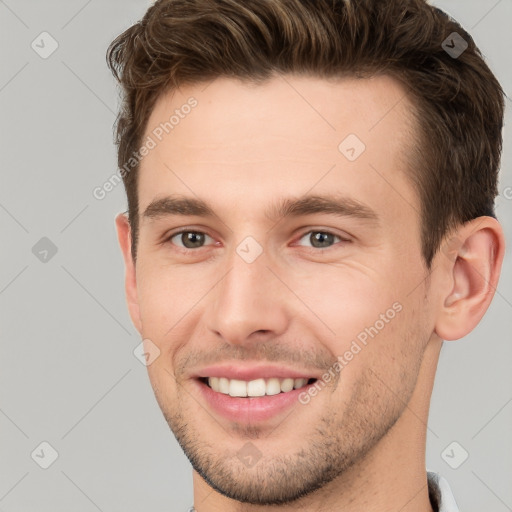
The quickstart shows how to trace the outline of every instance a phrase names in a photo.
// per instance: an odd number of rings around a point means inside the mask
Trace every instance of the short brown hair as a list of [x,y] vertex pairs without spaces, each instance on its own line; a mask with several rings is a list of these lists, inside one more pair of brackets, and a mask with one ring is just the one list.
[[[501,152],[504,96],[501,86],[483,59],[471,36],[444,12],[420,0],[159,0],[145,12],[143,19],[126,30],[111,43],[107,52],[107,64],[122,87],[123,101],[117,121],[118,164],[121,169],[140,146],[149,117],[157,99],[161,94],[185,84],[193,84],[221,77],[231,77],[259,84],[276,74],[303,74],[322,78],[365,77],[383,74],[396,78],[404,85],[415,108],[418,130],[410,157],[410,177],[419,195],[421,208],[422,253],[428,269],[444,237],[452,228],[480,216],[495,216],[494,209]],[[132,255],[136,258],[138,232],[137,163],[131,171],[122,174],[127,194],[129,218],[132,232]],[[467,49],[456,58],[445,50],[443,42],[455,32],[468,44]]]

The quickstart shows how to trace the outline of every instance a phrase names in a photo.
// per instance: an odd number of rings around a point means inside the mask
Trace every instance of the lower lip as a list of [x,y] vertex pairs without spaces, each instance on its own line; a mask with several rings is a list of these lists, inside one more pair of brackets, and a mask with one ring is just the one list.
[[285,411],[295,405],[300,405],[299,399],[299,395],[307,391],[309,387],[314,385],[314,382],[299,389],[268,396],[256,397],[234,397],[218,392],[213,391],[208,385],[199,380],[195,380],[203,396],[212,409],[229,420],[232,421],[246,423],[261,422],[269,419]]

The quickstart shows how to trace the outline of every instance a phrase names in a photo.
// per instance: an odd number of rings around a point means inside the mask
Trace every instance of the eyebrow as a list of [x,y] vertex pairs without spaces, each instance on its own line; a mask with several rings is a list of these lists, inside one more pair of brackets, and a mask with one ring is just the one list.
[[[366,205],[354,199],[345,196],[333,195],[309,195],[298,198],[284,198],[270,205],[269,209],[265,213],[265,217],[270,221],[275,221],[284,217],[296,217],[317,214],[326,214],[341,217],[352,217],[378,223],[379,217],[376,212]],[[200,199],[180,196],[168,196],[153,200],[147,207],[143,213],[142,218],[156,219],[169,216],[197,216],[209,218],[217,217],[211,206],[206,202]]]

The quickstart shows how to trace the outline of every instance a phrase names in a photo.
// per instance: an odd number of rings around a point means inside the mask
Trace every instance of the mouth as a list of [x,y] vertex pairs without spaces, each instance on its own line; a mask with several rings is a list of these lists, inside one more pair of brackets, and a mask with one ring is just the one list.
[[257,424],[262,426],[266,422],[274,418],[278,418],[291,408],[298,407],[297,411],[301,414],[310,408],[302,405],[300,399],[301,395],[308,392],[309,388],[317,383],[317,378],[293,378],[289,377],[283,378],[272,377],[268,378],[257,378],[250,380],[230,379],[226,377],[197,377],[192,380],[198,388],[207,409],[226,420],[240,424]]
[[210,388],[214,392],[228,395],[233,398],[253,398],[267,396],[273,396],[290,392],[294,390],[300,390],[316,382],[317,378],[279,378],[275,377],[271,378],[261,378],[248,381],[236,379],[230,379],[226,377],[198,377],[199,381]]

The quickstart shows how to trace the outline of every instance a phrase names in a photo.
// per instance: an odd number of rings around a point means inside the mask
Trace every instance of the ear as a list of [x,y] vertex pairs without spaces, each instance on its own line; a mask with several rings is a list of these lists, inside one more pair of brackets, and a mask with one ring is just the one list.
[[142,327],[139,308],[137,292],[135,264],[132,257],[131,246],[131,230],[128,218],[125,213],[121,213],[116,216],[115,220],[118,239],[124,259],[125,267],[125,293],[130,316],[135,327],[142,337]]
[[487,216],[477,218],[466,223],[455,232],[451,234],[449,240],[443,244],[443,248],[438,255],[438,262],[446,280],[446,290],[441,297],[441,313],[437,318],[435,330],[436,334],[444,340],[454,340],[462,338],[474,329],[487,310],[496,290],[504,255],[505,242],[502,228],[496,219]]

